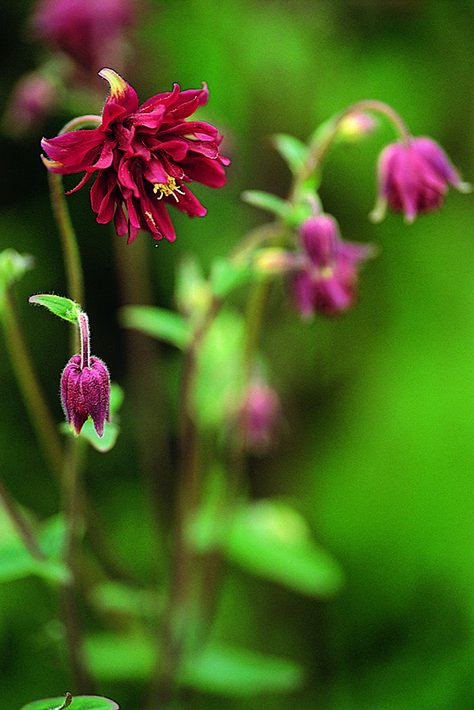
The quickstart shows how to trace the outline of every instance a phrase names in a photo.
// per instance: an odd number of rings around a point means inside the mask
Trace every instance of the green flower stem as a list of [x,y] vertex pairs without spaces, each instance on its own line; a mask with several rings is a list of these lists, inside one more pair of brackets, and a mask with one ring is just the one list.
[[68,289],[68,297],[85,308],[83,276],[79,250],[75,233],[70,217],[63,191],[63,183],[60,175],[48,171],[48,176],[52,205],[61,240],[64,258]]
[[40,446],[45,459],[58,480],[62,478],[63,462],[63,447],[58,433],[56,424],[51,414],[29,355],[21,327],[16,312],[15,303],[10,290],[6,289],[3,295],[0,310],[0,316],[3,323],[12,366]]
[[213,299],[205,316],[186,350],[181,384],[180,405],[180,423],[179,440],[180,454],[176,514],[168,601],[160,631],[160,643],[157,672],[151,686],[147,707],[154,710],[167,707],[176,689],[178,675],[184,656],[193,644],[199,623],[201,594],[200,590],[201,574],[201,559],[190,547],[187,537],[188,526],[199,505],[202,488],[202,475],[199,453],[199,434],[194,411],[194,389],[196,381],[200,346],[221,305],[221,300]]
[[303,168],[295,180],[291,191],[288,200],[293,203],[297,202],[301,189],[308,179],[318,170],[335,140],[341,123],[349,115],[356,112],[377,112],[389,119],[403,142],[408,143],[411,138],[411,134],[406,123],[402,118],[392,107],[385,103],[377,100],[361,100],[346,107],[325,124],[322,132],[317,131],[313,142],[310,146],[309,152]]

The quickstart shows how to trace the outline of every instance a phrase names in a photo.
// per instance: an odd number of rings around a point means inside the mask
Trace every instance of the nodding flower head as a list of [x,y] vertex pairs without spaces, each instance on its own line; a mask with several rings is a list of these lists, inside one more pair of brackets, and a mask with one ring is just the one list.
[[155,95],[140,106],[135,90],[111,69],[103,69],[99,74],[109,82],[111,91],[103,110],[100,125],[94,129],[70,131],[51,139],[43,139],[41,144],[48,157],[42,159],[48,169],[58,174],[86,173],[72,192],[85,184],[91,177],[95,178],[91,190],[91,206],[101,224],[114,220],[118,235],[128,235],[128,242],[133,240],[140,229],[150,232],[155,239],[165,238],[174,242],[175,232],[166,208],[171,205],[191,217],[206,215],[206,210],[187,186],[194,181],[213,187],[221,187],[226,181],[224,166],[230,162],[219,154],[221,139],[216,128],[205,122],[185,120],[208,101],[208,91],[205,83],[202,89],[181,91],[177,83],[171,92]]
[[104,421],[110,422],[109,402],[110,398],[110,383],[108,370],[103,361],[93,356],[89,358],[89,365],[83,367],[81,361],[81,355],[74,355],[69,361],[62,374],[61,381],[61,398],[67,422],[78,436],[87,419],[91,417],[98,436],[102,438],[104,431]]
[[307,220],[300,226],[300,237],[302,248],[302,268],[291,277],[294,304],[303,318],[311,318],[316,312],[330,316],[340,314],[351,308],[356,303],[358,284],[358,271],[360,263],[374,255],[372,245],[344,241],[340,238],[337,222],[330,215],[318,215]]
[[415,137],[403,142],[401,141],[389,144],[381,153],[378,164],[378,198],[371,216],[372,221],[377,222],[383,220],[388,206],[394,212],[403,213],[407,222],[412,223],[418,214],[429,212],[440,208],[450,185],[462,192],[468,192],[472,189],[470,185],[462,181],[458,172],[440,146],[433,140],[427,137]]

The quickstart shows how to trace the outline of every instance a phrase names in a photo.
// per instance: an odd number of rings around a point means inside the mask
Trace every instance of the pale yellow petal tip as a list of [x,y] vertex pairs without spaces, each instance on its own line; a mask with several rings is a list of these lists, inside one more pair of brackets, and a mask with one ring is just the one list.
[[124,79],[113,70],[108,68],[105,68],[98,72],[99,76],[105,79],[109,83],[111,90],[111,95],[113,98],[117,98],[124,94],[127,90],[128,86]]
[[43,155],[40,155],[41,159],[43,163],[48,169],[52,170],[57,169],[63,167],[63,163],[59,161],[54,161],[47,158]]

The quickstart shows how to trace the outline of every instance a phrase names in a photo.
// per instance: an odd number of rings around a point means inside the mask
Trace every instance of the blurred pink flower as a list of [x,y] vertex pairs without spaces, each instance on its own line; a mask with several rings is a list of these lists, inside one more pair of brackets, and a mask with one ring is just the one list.
[[413,222],[418,214],[432,211],[442,206],[449,184],[462,192],[470,192],[471,186],[461,181],[459,174],[441,147],[433,140],[427,137],[416,137],[404,142],[395,142],[385,147],[380,156],[378,166],[378,197],[376,205],[371,215],[372,221],[380,221],[385,215],[387,206],[395,212],[404,213],[407,222]]
[[39,0],[31,19],[31,28],[35,37],[50,46],[53,51],[61,51],[70,57],[81,67],[95,76],[100,67],[109,65],[121,66],[125,31],[134,24],[137,13],[137,3],[133,0]]
[[154,96],[140,106],[136,93],[120,76],[110,69],[103,69],[99,74],[110,83],[111,91],[103,109],[101,126],[93,130],[77,130],[40,142],[47,155],[43,160],[48,169],[58,174],[69,174],[85,171],[84,177],[71,192],[80,188],[95,174],[95,180],[91,189],[91,204],[99,223],[107,223],[114,219],[118,235],[128,234],[128,243],[135,238],[139,229],[149,231],[156,240],[164,237],[174,242],[175,232],[166,208],[170,204],[191,217],[206,215],[206,210],[186,185],[194,180],[215,188],[222,186],[226,179],[223,166],[228,164],[228,160],[219,155],[220,138],[216,128],[201,121],[185,121],[192,113],[209,99],[207,89],[181,91],[176,83],[173,91]]
[[23,76],[17,83],[14,88],[5,113],[3,119],[4,124],[9,133],[15,136],[21,136],[40,123],[51,113],[57,102],[57,88],[55,82],[48,76],[39,72],[33,72]]
[[277,434],[281,424],[281,406],[280,399],[276,391],[263,381],[257,380],[249,385],[241,413],[243,420],[244,445],[247,451],[258,454],[266,453],[275,442]]
[[354,305],[357,297],[358,277],[358,269],[361,262],[373,256],[373,249],[371,245],[340,240],[338,226],[334,218],[328,215],[318,215],[307,220],[300,226],[300,237],[303,249],[303,267],[291,279],[294,301],[297,309],[303,318],[310,318],[317,312],[331,316],[345,312]]

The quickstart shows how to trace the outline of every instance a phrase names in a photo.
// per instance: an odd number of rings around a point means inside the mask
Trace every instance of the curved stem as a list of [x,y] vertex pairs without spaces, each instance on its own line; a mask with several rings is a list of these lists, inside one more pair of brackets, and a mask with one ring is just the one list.
[[361,100],[346,107],[326,123],[322,132],[317,132],[313,143],[310,148],[306,161],[300,173],[296,178],[288,198],[289,202],[296,202],[300,189],[309,178],[319,167],[335,140],[342,120],[353,112],[374,111],[380,113],[390,120],[403,143],[407,144],[411,138],[411,134],[406,123],[402,118],[390,105],[378,100]]
[[64,258],[67,279],[68,295],[72,300],[84,307],[84,295],[83,274],[79,250],[75,233],[70,217],[69,212],[63,192],[63,185],[61,176],[48,170],[48,178],[53,210],[60,234]]

